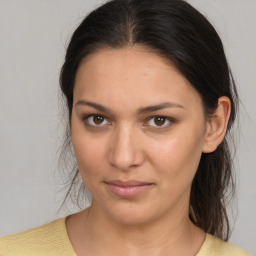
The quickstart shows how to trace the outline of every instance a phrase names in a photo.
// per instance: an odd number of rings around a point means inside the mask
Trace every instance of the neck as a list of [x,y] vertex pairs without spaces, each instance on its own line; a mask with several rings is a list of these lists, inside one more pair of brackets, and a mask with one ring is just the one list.
[[[81,243],[93,255],[122,255],[126,256],[133,255],[179,255],[196,255],[200,248],[204,240],[205,234],[190,221],[188,215],[185,211],[180,211],[176,214],[165,216],[155,221],[150,222],[150,224],[132,225],[127,225],[120,223],[118,223],[113,220],[97,207],[92,204],[92,206],[84,211],[78,214],[76,218],[77,225],[76,231],[77,237],[72,240],[71,241],[75,249],[80,248],[82,253]],[[76,249],[78,255],[79,249]],[[185,214],[179,214],[182,212]]]

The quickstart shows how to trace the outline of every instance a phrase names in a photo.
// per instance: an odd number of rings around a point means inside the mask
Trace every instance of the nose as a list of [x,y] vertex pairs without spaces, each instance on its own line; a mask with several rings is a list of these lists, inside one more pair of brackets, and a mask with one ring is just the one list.
[[126,126],[124,127],[120,127],[115,130],[112,135],[109,152],[109,161],[111,165],[120,170],[125,171],[129,170],[130,168],[140,166],[144,160],[144,156],[141,143],[140,144],[138,133],[131,127]]

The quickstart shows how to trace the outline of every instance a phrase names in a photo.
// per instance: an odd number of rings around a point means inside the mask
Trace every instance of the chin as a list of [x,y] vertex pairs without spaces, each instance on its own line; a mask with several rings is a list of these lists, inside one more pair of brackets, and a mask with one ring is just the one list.
[[154,220],[158,218],[156,217],[157,213],[154,212],[152,208],[136,204],[137,203],[126,202],[124,202],[118,205],[114,206],[108,208],[107,210],[105,207],[105,213],[115,222],[124,225],[134,226],[143,225],[154,221]]

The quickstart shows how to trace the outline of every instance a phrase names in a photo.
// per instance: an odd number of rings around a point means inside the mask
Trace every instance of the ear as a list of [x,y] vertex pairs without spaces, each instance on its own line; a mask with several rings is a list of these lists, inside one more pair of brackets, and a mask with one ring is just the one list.
[[216,149],[223,140],[225,136],[230,115],[231,109],[231,103],[229,98],[225,96],[223,96],[218,99],[218,106],[216,110],[211,116],[207,122],[207,126],[205,138],[203,146],[203,153],[210,153],[216,150]]

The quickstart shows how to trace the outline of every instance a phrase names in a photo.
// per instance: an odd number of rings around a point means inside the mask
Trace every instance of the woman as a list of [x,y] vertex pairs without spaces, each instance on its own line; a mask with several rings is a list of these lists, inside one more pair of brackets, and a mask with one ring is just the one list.
[[246,252],[226,242],[230,234],[226,205],[227,196],[233,187],[231,166],[232,166],[227,137],[235,119],[238,99],[236,88],[225,55],[221,41],[215,30],[205,17],[183,0],[114,0],[107,3],[87,16],[73,34],[66,55],[60,78],[61,88],[66,100],[69,117],[69,129],[67,143],[71,137],[78,167],[71,184],[71,188],[80,176],[92,196],[91,206],[83,211],[55,221],[46,225],[19,234],[3,237],[0,241],[0,255],[174,255],[248,255]]

